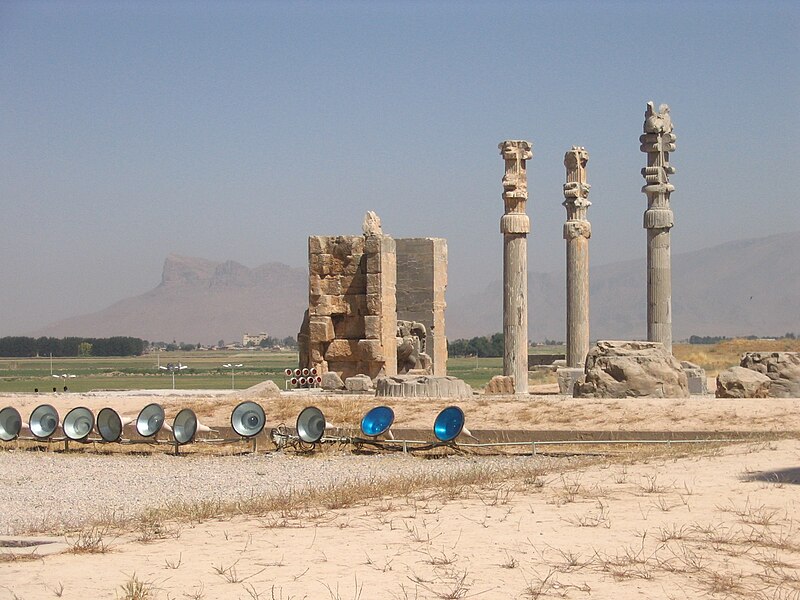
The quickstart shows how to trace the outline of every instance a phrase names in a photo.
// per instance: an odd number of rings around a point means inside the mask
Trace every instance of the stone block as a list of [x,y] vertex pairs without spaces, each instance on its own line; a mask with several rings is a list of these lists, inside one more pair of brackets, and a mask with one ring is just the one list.
[[382,377],[378,378],[376,384],[376,396],[393,397],[434,398],[470,398],[473,394],[471,387],[462,380],[449,376],[411,375],[396,375],[398,376]]
[[775,397],[795,398],[800,397],[800,352],[746,352],[742,358],[740,366],[756,371],[765,375],[771,380],[769,395]]
[[364,332],[364,317],[356,316],[336,316],[332,318],[335,338],[350,339],[362,339],[365,337]]
[[381,236],[373,235],[371,236],[366,236],[364,244],[364,252],[369,255],[373,255],[381,253]]
[[575,386],[575,396],[583,396],[605,398],[641,397],[689,397],[687,377],[676,358],[659,342],[619,341],[598,341],[595,347],[590,350],[586,359],[586,382]]
[[340,339],[334,339],[328,346],[323,357],[329,362],[342,361],[355,361],[360,360],[358,345],[358,340]]
[[717,398],[765,398],[769,395],[770,387],[772,380],[767,376],[754,370],[743,367],[735,366],[719,373],[716,380],[716,392],[715,394]]
[[345,385],[340,376],[335,372],[325,372],[321,377],[322,380],[321,385],[322,389],[328,391],[345,389]]
[[361,254],[349,256],[344,262],[341,273],[344,275],[352,276],[365,273],[366,269],[365,265],[366,261],[365,256]]
[[367,392],[373,390],[373,384],[372,380],[368,375],[358,374],[345,379],[344,383],[347,390],[351,392]]
[[320,295],[317,299],[313,306],[310,309],[312,314],[318,316],[328,316],[348,313],[348,307],[342,296],[326,295]]
[[365,315],[372,315],[374,316],[383,314],[383,305],[381,296],[378,294],[369,294],[365,296],[366,301],[365,304]]
[[358,344],[359,355],[362,360],[373,362],[382,361],[384,360],[382,343],[378,340],[363,339],[358,341],[357,346]]
[[363,330],[365,339],[376,340],[381,338],[381,319],[379,316],[371,315],[363,316]]
[[705,370],[700,366],[688,361],[682,361],[681,365],[687,376],[689,391],[690,395],[704,395],[708,394],[707,377]]
[[585,372],[583,368],[568,368],[559,368],[556,373],[559,389],[559,394],[569,396],[574,396],[575,383],[583,383],[585,380]]
[[317,342],[327,342],[332,341],[335,337],[334,329],[332,319],[327,316],[314,316],[309,318],[309,334],[311,339]]
[[496,375],[491,378],[484,388],[484,395],[511,395],[515,393],[515,388],[513,376]]
[[314,254],[318,254],[327,253],[327,238],[324,236],[310,236],[308,239],[308,249],[309,255]]
[[382,279],[380,273],[367,273],[366,276],[366,281],[365,290],[366,294],[381,294],[382,290]]
[[382,258],[380,254],[366,254],[366,272],[368,275],[371,274],[381,273],[383,269],[383,263]]

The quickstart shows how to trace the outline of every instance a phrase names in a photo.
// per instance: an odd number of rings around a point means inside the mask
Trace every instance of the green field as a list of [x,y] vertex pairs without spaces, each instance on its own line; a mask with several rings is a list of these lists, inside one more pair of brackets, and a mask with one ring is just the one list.
[[[175,375],[175,389],[231,389],[231,370],[222,367],[225,362],[244,365],[235,369],[235,389],[243,389],[270,379],[283,389],[285,381],[284,369],[297,367],[298,357],[296,352],[249,351],[225,352],[164,352],[136,357],[92,357],[70,358],[0,358],[0,392],[33,392],[36,387],[41,391],[51,391],[54,386],[60,390],[66,385],[73,393],[97,390],[172,389],[172,377],[170,373],[159,369],[157,364],[180,363],[189,367]],[[469,357],[448,359],[448,374],[464,380],[474,387],[482,387],[492,376],[502,374],[502,358],[481,358]],[[531,352],[563,353],[563,347],[535,347]],[[65,378],[51,376],[64,374],[76,376]]]

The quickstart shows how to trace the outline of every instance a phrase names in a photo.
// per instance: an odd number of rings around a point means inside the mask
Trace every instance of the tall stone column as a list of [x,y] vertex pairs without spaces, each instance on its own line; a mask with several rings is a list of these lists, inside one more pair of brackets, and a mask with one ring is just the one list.
[[528,324],[527,291],[527,235],[530,230],[530,220],[526,213],[527,188],[526,160],[532,158],[531,143],[523,140],[508,140],[498,144],[505,163],[505,173],[503,179],[505,213],[501,219],[500,229],[504,236],[504,301],[503,308],[504,358],[503,363],[504,375],[513,377],[515,394],[528,394]]
[[563,189],[565,200],[563,204],[567,212],[567,220],[563,229],[563,236],[566,241],[566,279],[567,308],[566,321],[567,335],[566,359],[568,368],[583,367],[589,348],[589,263],[588,242],[591,235],[591,225],[587,219],[587,211],[591,203],[588,199],[590,186],[586,182],[586,165],[588,161],[588,152],[582,147],[573,146],[565,155],[566,179]]
[[675,186],[669,183],[669,175],[675,173],[675,168],[669,164],[669,153],[675,150],[675,138],[668,105],[662,104],[656,113],[653,101],[647,103],[640,150],[647,154],[647,165],[641,172],[646,182],[641,191],[647,195],[648,207],[644,214],[644,226],[647,230],[647,320],[648,340],[662,342],[670,353],[672,349],[670,231],[674,223],[669,197]]

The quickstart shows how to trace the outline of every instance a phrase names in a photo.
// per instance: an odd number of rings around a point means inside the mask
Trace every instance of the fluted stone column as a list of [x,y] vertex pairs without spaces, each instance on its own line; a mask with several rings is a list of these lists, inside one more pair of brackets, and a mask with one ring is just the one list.
[[567,329],[566,352],[567,367],[572,368],[583,367],[589,348],[589,262],[588,243],[591,236],[591,225],[587,219],[587,211],[591,203],[588,199],[590,186],[586,182],[586,165],[588,161],[588,152],[582,147],[573,146],[565,155],[566,179],[563,189],[565,200],[563,204],[567,212],[567,219],[563,231],[563,236],[566,241],[566,283],[567,303],[566,325]]
[[504,301],[503,308],[504,358],[503,363],[504,375],[513,377],[515,394],[528,394],[528,349],[527,268],[527,235],[530,230],[530,220],[526,214],[527,188],[526,160],[532,158],[531,143],[521,140],[508,140],[498,144],[505,163],[505,173],[503,179],[505,213],[501,219],[500,229],[504,236]]
[[647,154],[647,166],[641,171],[646,183],[641,191],[647,195],[648,207],[644,214],[644,226],[647,230],[647,318],[648,340],[662,342],[670,353],[672,349],[670,231],[674,223],[673,213],[670,207],[670,195],[674,188],[669,182],[669,175],[675,173],[675,169],[669,163],[669,153],[675,150],[675,138],[668,105],[662,104],[656,113],[653,101],[647,103],[640,150]]

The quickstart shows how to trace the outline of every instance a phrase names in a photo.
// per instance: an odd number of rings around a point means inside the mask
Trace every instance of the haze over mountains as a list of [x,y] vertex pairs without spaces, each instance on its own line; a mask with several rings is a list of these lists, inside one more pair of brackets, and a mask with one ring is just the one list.
[[[243,333],[265,331],[276,337],[296,336],[307,302],[307,270],[273,262],[251,269],[233,261],[218,263],[198,258],[170,256],[165,260],[161,284],[147,293],[118,302],[101,311],[56,322],[29,335],[105,337],[115,335],[130,335],[150,340],[212,343],[240,340]],[[800,231],[761,238],[732,242],[693,252],[673,255],[673,333],[676,340],[695,335],[779,335],[789,331],[800,332]],[[644,259],[591,267],[591,339],[642,339],[646,337],[646,279]],[[447,294],[447,334],[450,339],[490,334],[502,330],[502,285],[500,277],[479,291],[458,297]],[[565,280],[563,272],[529,273],[529,319],[531,340],[565,339]]]

